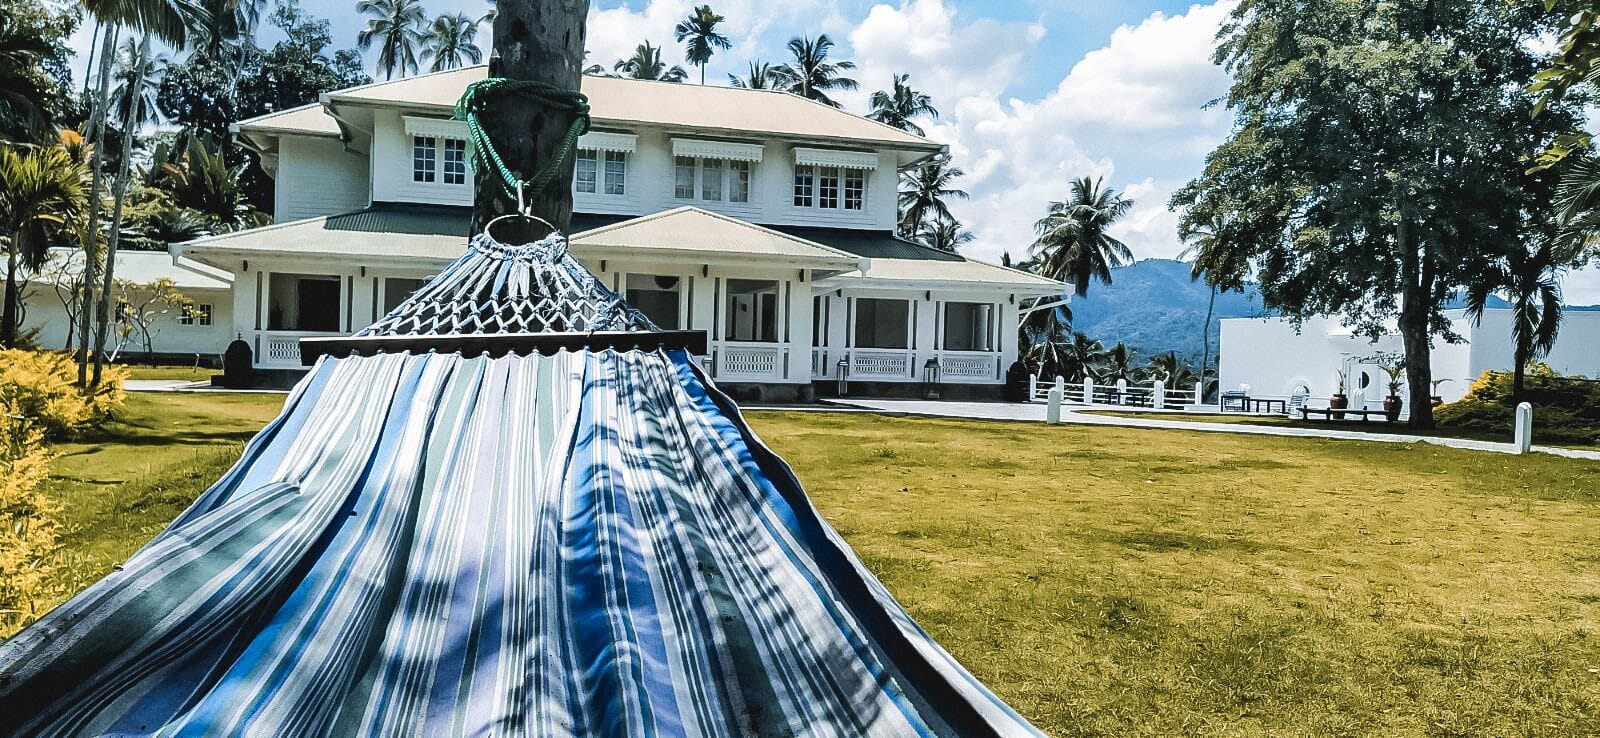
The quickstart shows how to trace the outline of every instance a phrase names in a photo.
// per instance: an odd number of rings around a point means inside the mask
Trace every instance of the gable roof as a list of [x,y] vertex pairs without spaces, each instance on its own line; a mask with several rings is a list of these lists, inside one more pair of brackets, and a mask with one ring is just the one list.
[[853,254],[751,223],[691,206],[684,206],[624,221],[573,234],[570,245],[579,253],[612,249],[628,251],[631,256],[655,253],[681,255],[737,255],[740,259],[755,256],[782,259],[818,268],[854,269],[862,265],[862,259]]
[[247,125],[250,132],[276,134],[282,133],[331,137],[341,136],[341,130],[336,120],[325,111],[321,103],[317,102],[255,117],[235,124],[235,128],[243,130]]
[[[177,258],[165,251],[145,251],[118,249],[115,277],[137,283],[149,283],[161,279],[169,279],[178,290],[228,290],[232,284],[233,275],[227,271],[189,259]],[[81,274],[83,265],[82,249],[67,247],[51,247],[46,269],[58,264],[64,266],[67,273],[75,275]]]
[[[588,96],[595,125],[645,125],[747,136],[751,134],[833,141],[845,144],[870,145],[935,153],[944,150],[942,145],[899,129],[788,93],[708,85],[682,84],[584,75],[581,91]],[[323,100],[336,108],[339,104],[389,106],[448,116],[467,85],[486,77],[486,64],[414,76],[326,93]],[[322,135],[337,124],[323,111],[321,120],[299,108],[239,122],[239,130],[247,132]]]

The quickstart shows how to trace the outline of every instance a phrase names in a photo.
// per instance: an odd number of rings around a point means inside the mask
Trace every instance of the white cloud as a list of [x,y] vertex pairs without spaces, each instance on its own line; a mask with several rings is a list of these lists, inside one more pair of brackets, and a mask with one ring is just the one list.
[[[748,60],[779,61],[770,54],[781,51],[781,44],[788,39],[768,38],[777,29],[802,29],[813,23],[823,30],[849,27],[832,0],[789,0],[783,3],[767,3],[760,0],[722,0],[712,7],[727,19],[717,27],[733,43],[730,49],[717,51],[707,69],[707,84],[725,84],[725,73],[743,71]],[[684,61],[681,46],[674,41],[672,32],[675,25],[704,0],[651,0],[637,11],[626,6],[604,9],[591,7],[587,25],[588,64],[600,64],[609,69],[616,60],[631,56],[637,45],[646,40],[655,45],[666,47],[662,58],[669,64],[682,64],[697,79],[697,71]]]
[[[1004,92],[1045,32],[1035,24],[964,23],[940,0],[904,0],[898,8],[877,5],[851,39],[857,57],[890,69],[908,68],[934,84],[926,85],[946,115],[928,128],[930,137],[950,144],[953,159],[969,174],[963,182],[972,199],[953,203],[952,210],[978,237],[968,251],[979,258],[998,259],[1002,251],[1022,255],[1033,238],[1032,227],[1049,201],[1065,198],[1069,180],[1081,176],[1101,177],[1136,201],[1135,210],[1113,231],[1127,242],[1139,258],[1175,256],[1181,249],[1176,237],[1176,216],[1165,208],[1173,188],[1199,167],[1202,157],[1227,133],[1228,117],[1222,110],[1201,110],[1205,103],[1225,94],[1229,81],[1225,72],[1210,62],[1212,43],[1220,24],[1232,7],[1232,0],[1193,6],[1179,16],[1155,13],[1136,25],[1117,28],[1106,46],[1086,54],[1049,94],[1032,101],[1006,97]],[[984,25],[975,44],[944,39],[947,33],[957,37]],[[1117,180],[1118,171],[1138,172],[1139,180]],[[948,90],[960,93],[953,105]]]

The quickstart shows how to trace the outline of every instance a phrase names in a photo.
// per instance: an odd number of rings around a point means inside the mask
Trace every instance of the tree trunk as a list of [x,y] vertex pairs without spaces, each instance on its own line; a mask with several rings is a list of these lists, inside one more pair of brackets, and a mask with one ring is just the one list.
[[21,247],[17,234],[13,234],[7,249],[7,269],[4,290],[4,306],[0,313],[0,345],[7,349],[14,348],[17,329],[17,287],[15,278],[17,254]]
[[1430,326],[1432,283],[1430,272],[1423,264],[1424,256],[1420,241],[1413,238],[1407,212],[1402,201],[1396,233],[1397,246],[1402,258],[1401,306],[1397,324],[1403,342],[1409,393],[1410,415],[1409,426],[1416,429],[1433,429],[1434,423],[1431,396],[1431,330]]
[[91,38],[91,43],[88,48],[89,52],[88,56],[85,62],[85,68],[83,94],[87,96],[90,92],[94,77],[93,71],[95,58],[95,49],[98,43],[103,27],[103,22],[96,20],[93,34]]
[[80,325],[77,360],[78,364],[78,385],[87,387],[88,383],[88,368],[91,331],[93,316],[92,309],[96,274],[101,200],[101,189],[103,184],[104,142],[109,103],[109,81],[114,50],[119,30],[116,26],[109,26],[104,32],[100,54],[100,66],[96,97],[88,131],[88,140],[92,143],[91,168],[91,184],[88,194],[88,209],[86,239],[84,244],[85,262],[81,277],[80,302]]
[[135,74],[129,87],[130,103],[125,114],[121,158],[114,194],[113,212],[106,250],[103,270],[95,341],[93,374],[89,385],[96,388],[101,382],[104,362],[102,358],[109,328],[115,273],[116,252],[119,246],[124,201],[129,182],[135,128],[138,124],[142,86],[149,53],[151,38],[148,31],[141,41],[135,64]]
[[[1207,369],[1209,368],[1210,350],[1210,326],[1214,313],[1214,306],[1217,290],[1216,286],[1211,286],[1208,308],[1203,328],[1203,354],[1201,370],[1201,380],[1204,384]],[[1197,403],[1203,402],[1202,398],[1196,398]]]
[[1520,340],[1515,352],[1513,374],[1512,402],[1513,406],[1522,401],[1525,389],[1526,368],[1532,351],[1524,350]]
[[[493,49],[488,76],[540,82],[577,91],[581,85],[588,0],[498,0],[493,30]],[[518,95],[507,95],[497,100],[482,118],[484,130],[509,167],[523,178],[529,178],[558,153],[573,118],[568,110],[551,110]],[[528,193],[530,212],[565,232],[570,224],[574,157],[568,160],[566,170],[539,193]],[[494,171],[477,171],[473,222],[475,231],[498,214],[515,211],[515,200],[506,197]]]

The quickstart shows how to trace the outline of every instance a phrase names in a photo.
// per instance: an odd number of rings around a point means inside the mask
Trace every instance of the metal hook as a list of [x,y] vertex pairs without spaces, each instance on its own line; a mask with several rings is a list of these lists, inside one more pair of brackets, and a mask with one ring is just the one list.
[[525,193],[526,181],[519,179],[517,182],[517,213],[524,215],[531,215],[531,210],[526,200]]

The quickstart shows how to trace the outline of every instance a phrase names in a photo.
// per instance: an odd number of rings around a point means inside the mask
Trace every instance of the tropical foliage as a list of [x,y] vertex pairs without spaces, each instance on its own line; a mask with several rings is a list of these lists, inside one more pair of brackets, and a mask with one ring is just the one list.
[[375,67],[388,79],[393,79],[397,72],[403,75],[417,72],[419,67],[419,52],[425,36],[423,29],[426,23],[426,12],[420,0],[359,0],[356,7],[358,13],[369,18],[366,26],[357,35],[357,46],[364,51],[376,44],[379,49]]
[[716,30],[717,26],[725,20],[724,16],[715,13],[709,5],[700,5],[692,10],[688,17],[677,23],[674,29],[674,38],[677,42],[685,44],[685,58],[692,65],[700,67],[700,83],[705,84],[706,66],[717,49],[726,50],[731,48],[731,42],[727,37]]
[[20,267],[36,273],[45,263],[50,238],[81,210],[85,202],[84,171],[65,149],[53,146],[23,150],[13,147],[0,147],[0,238],[4,239],[7,259],[3,314],[0,324],[0,345],[9,348],[15,345],[17,334],[19,292],[17,286],[17,272]]
[[968,199],[968,193],[953,184],[966,174],[961,168],[953,166],[947,157],[938,157],[915,169],[901,173],[898,197],[899,223],[898,229],[901,235],[908,238],[917,238],[927,225],[954,220],[946,202],[951,199]]
[[1406,353],[1412,426],[1431,426],[1431,347],[1447,326],[1443,310],[1451,296],[1477,280],[1484,265],[1500,253],[1553,235],[1555,177],[1550,171],[1528,173],[1528,156],[1577,127],[1573,100],[1548,100],[1537,117],[1535,96],[1524,91],[1540,66],[1537,45],[1554,34],[1557,15],[1540,6],[1484,0],[1444,3],[1357,3],[1318,0],[1296,3],[1241,2],[1223,28],[1214,60],[1231,70],[1234,82],[1225,101],[1236,117],[1232,136],[1208,156],[1205,171],[1172,199],[1188,223],[1206,223],[1220,213],[1234,223],[1225,244],[1249,262],[1267,305],[1295,318],[1338,313],[1374,336],[1394,320]]
[[751,89],[775,89],[779,84],[772,66],[766,62],[750,61],[748,65],[748,72],[743,76],[728,74],[729,86]]
[[424,58],[431,59],[430,71],[435,72],[480,63],[483,57],[482,51],[475,43],[479,23],[463,13],[439,15],[431,23],[423,40]]
[[687,73],[681,66],[675,65],[668,66],[663,60],[660,47],[653,46],[648,40],[636,47],[633,57],[618,60],[613,66],[614,72],[620,76],[633,79],[679,83],[687,79]]
[[1542,444],[1600,444],[1600,381],[1576,377],[1561,377],[1540,362],[1534,361],[1528,365],[1522,389],[1515,388],[1516,380],[1512,372],[1486,372],[1473,382],[1462,399],[1439,408],[1437,412],[1438,423],[1442,428],[1476,431],[1503,436],[1513,423],[1516,405],[1526,401],[1536,408],[1535,442]]
[[1134,203],[1112,189],[1104,187],[1102,180],[1084,177],[1071,182],[1069,199],[1050,203],[1045,217],[1035,223],[1037,238],[1030,247],[1030,255],[1037,273],[1072,285],[1076,294],[1082,296],[1087,294],[1091,278],[1107,285],[1112,282],[1111,269],[1131,263],[1133,256],[1127,246],[1109,233],[1109,228],[1128,213]]
[[925,130],[913,120],[921,116],[936,120],[939,114],[932,102],[931,96],[911,88],[909,84],[910,74],[894,74],[890,91],[880,90],[873,93],[869,99],[870,111],[868,118],[919,135],[925,135]]
[[1529,362],[1542,358],[1553,348],[1558,334],[1563,310],[1559,278],[1561,265],[1555,255],[1553,241],[1545,240],[1535,248],[1511,250],[1501,259],[1492,264],[1467,292],[1468,315],[1477,321],[1481,321],[1491,297],[1502,292],[1510,301],[1511,331],[1514,347],[1512,397],[1520,396],[1524,390],[1525,371]]
[[814,38],[794,37],[785,45],[791,56],[791,60],[772,69],[778,89],[835,107],[842,106],[827,93],[839,91],[850,91],[858,88],[858,81],[843,74],[857,67],[853,61],[829,61],[834,44],[826,34],[821,34]]

